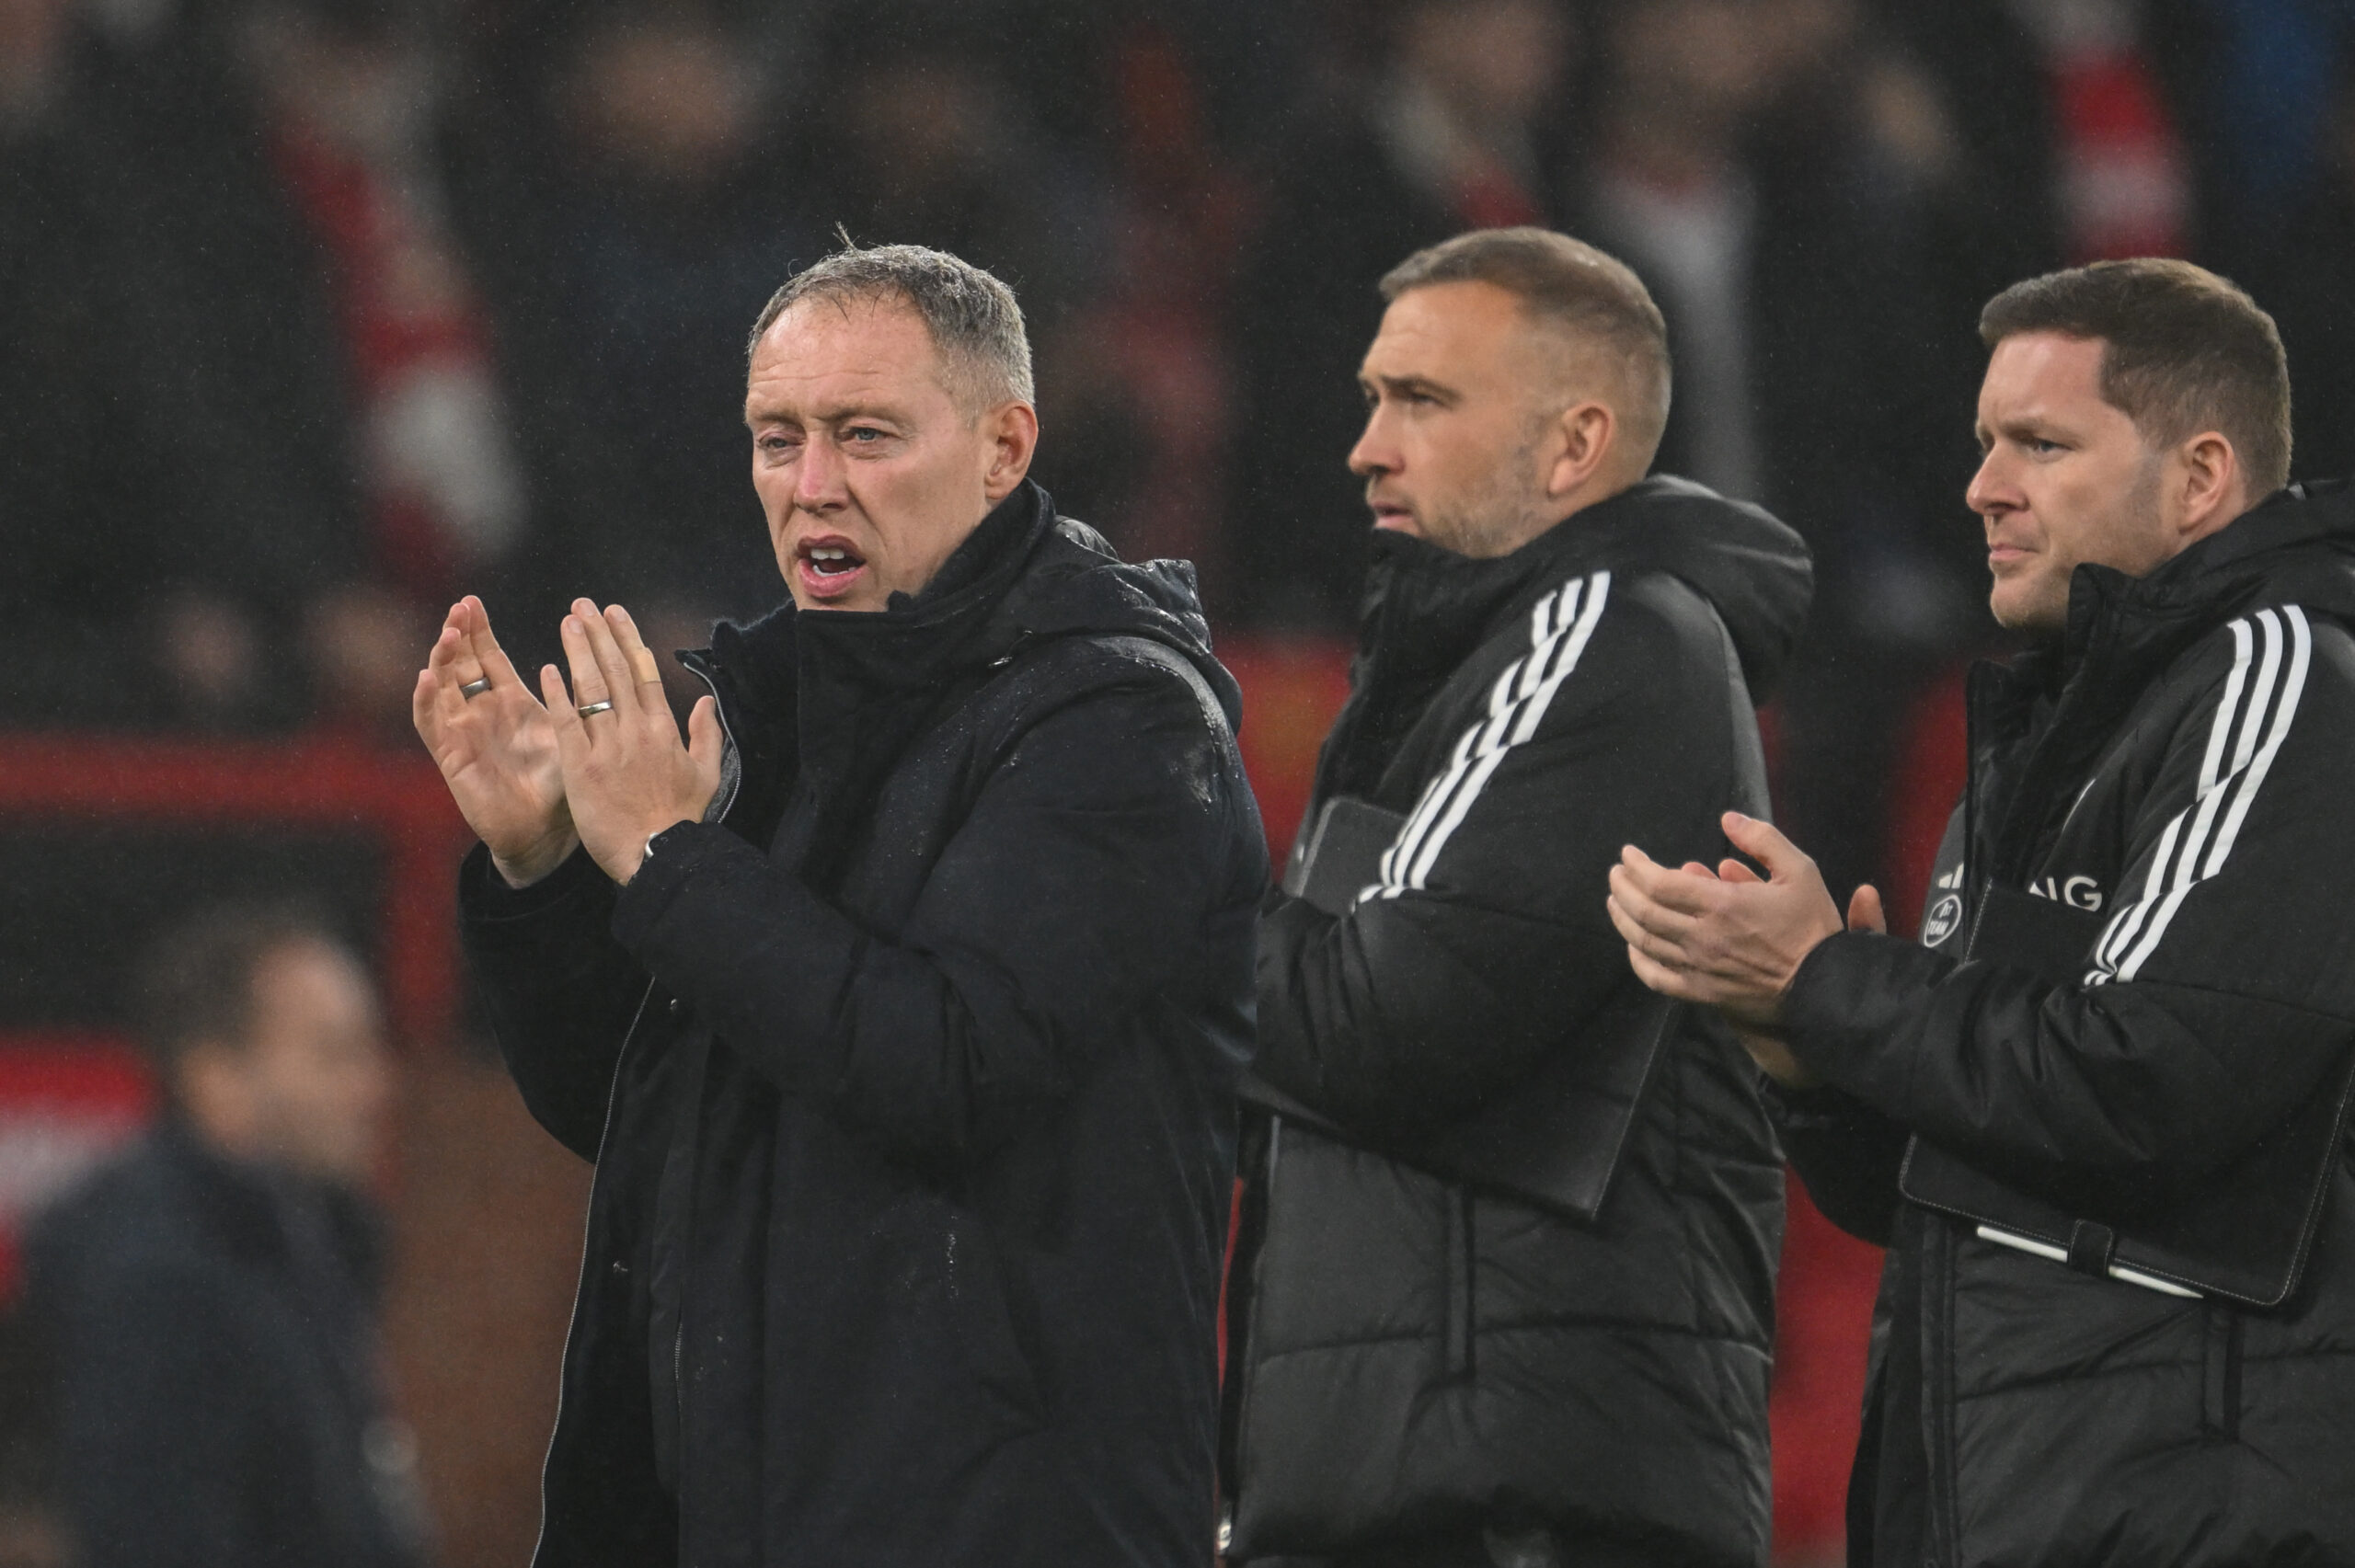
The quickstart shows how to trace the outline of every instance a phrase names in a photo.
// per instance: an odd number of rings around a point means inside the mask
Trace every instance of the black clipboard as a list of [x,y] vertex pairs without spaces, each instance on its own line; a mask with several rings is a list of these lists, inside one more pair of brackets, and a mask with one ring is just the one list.
[[[1960,1157],[1916,1136],[1910,1144],[1900,1174],[1900,1191],[1911,1201],[1980,1225],[1986,1239],[2039,1253],[2079,1269],[2177,1294],[2213,1295],[2260,1308],[2279,1307],[2293,1293],[2313,1244],[2355,1093],[2355,1048],[2340,1068],[2285,1124],[2191,1194],[2165,1205],[2101,1212],[2075,1212],[1990,1177]],[[1963,961],[2012,965],[2059,985],[2082,985],[2106,918],[2016,889],[1991,887],[1985,891]]]
[[[1681,1005],[1630,984],[1580,1032],[1612,1045],[1596,1050],[1568,1041],[1523,1082],[1480,1110],[1422,1139],[1370,1142],[1254,1074],[1246,1074],[1239,1093],[1247,1102],[1358,1147],[1367,1148],[1449,1180],[1498,1190],[1560,1215],[1590,1223],[1599,1214],[1618,1168],[1646,1086],[1683,1011]],[[1381,886],[1380,861],[1406,824],[1405,816],[1345,795],[1324,804],[1287,864],[1282,889],[1330,916],[1344,917],[1365,892]]]

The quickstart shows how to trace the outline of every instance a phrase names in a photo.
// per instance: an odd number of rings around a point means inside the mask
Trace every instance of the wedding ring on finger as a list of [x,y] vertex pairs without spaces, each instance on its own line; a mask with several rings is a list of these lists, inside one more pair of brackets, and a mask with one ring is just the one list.
[[471,700],[490,690],[492,683],[488,676],[462,684],[458,689],[462,697],[467,700]]
[[575,707],[577,715],[584,720],[588,717],[612,710],[615,704],[612,700],[601,700]]

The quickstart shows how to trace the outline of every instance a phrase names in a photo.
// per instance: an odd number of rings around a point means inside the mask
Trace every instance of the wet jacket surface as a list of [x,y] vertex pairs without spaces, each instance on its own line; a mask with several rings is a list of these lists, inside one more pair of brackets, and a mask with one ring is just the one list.
[[1391,1152],[1522,1094],[1556,1058],[1636,1050],[1652,1011],[1604,910],[1606,868],[1630,841],[1670,861],[1723,853],[1718,813],[1736,805],[1761,811],[1753,699],[1797,639],[1809,595],[1805,547],[1774,519],[1683,481],[1660,477],[1577,514],[1508,557],[1473,560],[1397,534],[1379,534],[1352,694],[1324,747],[1309,820],[1333,797],[1361,798],[1407,818],[1376,877],[1340,915],[1278,895],[1261,928],[1258,1073],[1340,1131],[1275,1115],[1257,1125],[1234,1285],[1227,1462],[1236,1558],[1328,1555],[1399,1540],[1551,1528],[1565,1543],[1601,1538],[1644,1547],[1663,1561],[1763,1563],[1768,1540],[1767,1374],[1782,1209],[1781,1161],[1744,1058],[1715,1024],[1683,1013],[1654,1062],[1600,1210],[1588,1221]]
[[[1828,1216],[1888,1248],[1866,1428],[1851,1494],[1852,1562],[2015,1565],[2344,1563],[2355,1559],[2355,1177],[2329,1126],[2355,1047],[2355,505],[2342,487],[2285,492],[2139,581],[2095,566],[2077,569],[2063,643],[1973,675],[1970,788],[1940,853],[1919,945],[1879,936],[1837,935],[1807,957],[1789,996],[1793,1049],[1827,1086],[1775,1097],[1792,1160]],[[1982,1226],[2043,1210],[2068,1218],[2063,1261],[1989,1238]],[[2303,1163],[2275,1158],[2318,1105],[2326,1125]],[[2002,948],[2024,910],[2039,917],[2042,946]],[[2147,1239],[2186,1234],[2185,1215],[2207,1215],[2193,1242],[2154,1254]],[[1955,1204],[1957,1171],[1991,1200]]]
[[625,890],[582,856],[520,893],[503,887],[479,850],[465,874],[465,930],[514,1078],[542,1125],[596,1165],[580,1288],[546,1480],[541,1568],[612,1564],[1200,1563],[1212,1534],[1215,1304],[1235,1147],[1233,1082],[1249,1051],[1251,934],[1267,855],[1232,732],[1235,689],[1213,659],[1183,566],[1125,566],[1029,486],[992,513],[922,596],[874,615],[783,612],[748,629],[722,627],[706,661],[732,743],[716,822],[672,829]]

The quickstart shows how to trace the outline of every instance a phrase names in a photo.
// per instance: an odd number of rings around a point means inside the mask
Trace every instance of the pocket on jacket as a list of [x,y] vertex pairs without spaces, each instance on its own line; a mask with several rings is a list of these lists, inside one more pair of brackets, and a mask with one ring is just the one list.
[[2239,1442],[2242,1397],[2243,1314],[2233,1303],[2211,1299],[2205,1305],[2205,1329],[2202,1365],[2202,1392],[2200,1425],[2202,1436],[2213,1441],[2234,1443]]

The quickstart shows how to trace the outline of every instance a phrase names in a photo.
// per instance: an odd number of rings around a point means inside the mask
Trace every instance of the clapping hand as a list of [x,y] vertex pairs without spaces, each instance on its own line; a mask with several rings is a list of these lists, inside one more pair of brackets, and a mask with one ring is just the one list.
[[1886,928],[1878,892],[1868,885],[1855,889],[1844,924],[1814,862],[1768,823],[1728,812],[1723,828],[1734,846],[1764,864],[1770,876],[1763,880],[1740,861],[1728,858],[1715,872],[1696,862],[1673,869],[1661,865],[1630,844],[1610,874],[1609,913],[1628,945],[1630,965],[1643,983],[1662,994],[1715,1007],[1726,1016],[1763,1071],[1795,1087],[1809,1079],[1777,1031],[1784,996],[1800,964],[1818,943],[1844,929],[1878,932]]
[[718,790],[724,740],[713,698],[700,698],[689,717],[689,740],[684,746],[655,662],[626,610],[615,604],[603,610],[582,598],[562,623],[561,635],[571,674],[570,691],[554,664],[544,667],[539,677],[561,762],[562,785],[580,840],[602,868],[618,884],[636,875],[649,836],[678,822],[700,820]]
[[481,600],[470,595],[453,607],[418,679],[413,700],[414,721],[467,823],[488,848],[500,873],[513,886],[536,881],[563,862],[580,841],[569,810],[557,739],[549,714],[521,679],[496,640]]

